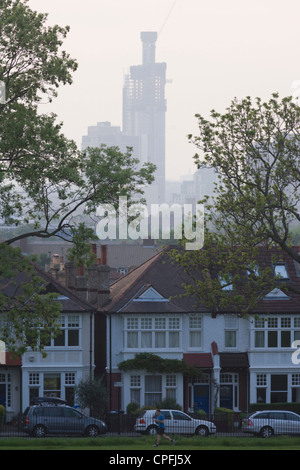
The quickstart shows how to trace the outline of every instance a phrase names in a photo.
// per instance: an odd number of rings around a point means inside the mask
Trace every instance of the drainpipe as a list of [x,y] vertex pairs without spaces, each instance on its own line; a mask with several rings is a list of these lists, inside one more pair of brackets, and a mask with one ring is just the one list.
[[111,311],[109,314],[109,359],[110,377],[110,411],[112,411],[112,330]]
[[90,381],[92,378],[92,370],[93,354],[93,350],[92,346],[93,342],[93,317],[94,313],[92,312],[91,311],[90,318],[90,353]]

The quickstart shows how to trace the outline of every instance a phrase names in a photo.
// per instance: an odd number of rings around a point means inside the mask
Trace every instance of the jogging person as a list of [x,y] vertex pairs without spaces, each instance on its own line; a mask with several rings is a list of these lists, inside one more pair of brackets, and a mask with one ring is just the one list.
[[172,443],[173,446],[175,443],[174,439],[172,439],[168,436],[165,433],[164,415],[162,414],[160,409],[158,408],[155,415],[156,416],[155,421],[158,425],[157,435],[156,444],[153,445],[153,447],[158,447],[160,443],[160,439],[162,435],[164,438]]

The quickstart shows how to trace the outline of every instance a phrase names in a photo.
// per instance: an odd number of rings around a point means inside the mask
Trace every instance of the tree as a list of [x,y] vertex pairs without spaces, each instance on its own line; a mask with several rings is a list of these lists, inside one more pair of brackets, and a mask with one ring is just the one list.
[[56,300],[57,296],[53,294],[46,293],[43,280],[39,276],[35,267],[27,258],[22,255],[19,249],[15,249],[3,243],[0,243],[0,278],[1,282],[0,301],[0,338],[5,344],[6,351],[18,356],[23,354],[29,348],[40,351],[44,356],[44,346],[49,344],[51,336],[59,333],[59,320],[61,309],[61,304]]
[[[259,251],[263,246],[266,250],[276,247],[278,257],[282,251],[299,263],[300,254],[291,244],[293,231],[300,221],[300,108],[290,96],[280,99],[278,94],[273,94],[269,102],[264,102],[257,97],[254,104],[250,96],[240,101],[234,99],[224,115],[212,110],[210,121],[198,114],[199,135],[190,135],[189,140],[198,148],[194,158],[198,168],[213,168],[218,178],[212,199],[209,203],[207,196],[203,201],[206,205],[206,227],[204,249],[199,252],[173,254],[177,260],[193,278],[193,282],[186,286],[189,293],[206,300],[210,308],[228,308],[230,304],[235,306],[235,310],[249,311],[266,292],[275,286],[276,278],[267,265],[258,277],[254,275]],[[244,273],[252,271],[252,282],[247,284],[250,292],[245,292],[246,283],[242,283]],[[237,289],[229,296],[227,291],[233,283],[243,285],[242,289]],[[202,272],[202,279],[196,281],[195,272]],[[291,283],[281,287],[286,290],[293,289]]]
[[[116,147],[103,147],[80,152],[74,142],[66,138],[61,131],[63,123],[57,123],[57,115],[42,113],[39,104],[50,102],[57,96],[59,85],[72,84],[72,75],[78,64],[61,47],[70,27],[46,26],[47,15],[38,13],[29,9],[27,0],[0,0],[0,81],[5,85],[5,102],[0,101],[0,220],[11,227],[17,227],[23,225],[26,229],[5,238],[2,242],[0,253],[0,264],[13,280],[18,274],[18,268],[24,270],[26,262],[32,268],[29,261],[23,258],[19,265],[9,269],[7,265],[14,256],[11,245],[21,239],[34,236],[45,239],[55,236],[69,242],[72,247],[70,258],[79,262],[91,260],[87,243],[95,237],[93,223],[90,218],[99,204],[105,203],[116,204],[119,195],[126,195],[130,204],[134,196],[143,194],[143,187],[153,181],[154,166],[149,163],[138,169],[138,159],[133,159],[131,147],[124,154]],[[6,306],[6,325],[17,328],[18,316],[11,314],[10,307]],[[40,292],[41,281],[34,289],[36,306],[39,299],[46,306],[49,298]],[[1,293],[0,304],[8,301]],[[41,335],[37,339],[40,348],[42,341]],[[36,310],[36,321],[42,320]],[[23,345],[29,345],[23,334]],[[48,329],[43,318],[44,332]],[[0,282],[8,277],[2,274]],[[26,282],[30,284],[28,275]],[[53,323],[49,314],[49,322]],[[23,323],[19,322],[18,329]],[[18,337],[21,341],[21,332]]]
[[104,384],[104,377],[99,378],[94,378],[82,379],[79,383],[75,388],[76,399],[81,407],[90,409],[91,416],[101,416],[104,412],[106,408],[107,402],[107,392],[106,388]]
[[115,201],[119,194],[126,194],[129,198],[135,191],[141,193],[141,187],[153,181],[154,166],[148,163],[138,170],[138,160],[132,158],[132,148],[123,155],[116,147],[110,148],[103,146],[99,149],[90,149],[83,153],[78,150],[74,142],[66,138],[61,132],[62,123],[58,124],[55,115],[41,114],[37,104],[56,98],[59,85],[72,84],[72,73],[77,69],[77,64],[61,47],[69,29],[57,26],[49,27],[45,26],[47,15],[31,11],[27,5],[27,0],[0,0],[0,81],[4,82],[6,90],[6,102],[0,105],[0,130],[1,134],[0,149],[0,218],[11,224],[29,224],[29,231],[7,240],[9,244],[24,237],[33,236],[48,238],[55,235],[70,241],[69,233],[76,225],[76,216],[83,213],[90,214],[101,203],[110,203]]
[[209,166],[215,169],[220,178],[220,183],[215,190],[214,207],[209,208],[217,229],[221,229],[230,239],[257,245],[261,243],[270,243],[278,245],[294,259],[300,263],[300,254],[290,247],[291,225],[300,222],[300,107],[292,101],[292,97],[287,97],[280,100],[278,94],[273,94],[268,103],[263,103],[258,97],[254,107],[250,96],[240,102],[234,100],[224,115],[212,111],[211,115],[213,119],[211,122],[198,115],[200,135],[195,137],[190,136],[190,140],[203,152],[203,157],[196,153],[195,160],[198,168]]

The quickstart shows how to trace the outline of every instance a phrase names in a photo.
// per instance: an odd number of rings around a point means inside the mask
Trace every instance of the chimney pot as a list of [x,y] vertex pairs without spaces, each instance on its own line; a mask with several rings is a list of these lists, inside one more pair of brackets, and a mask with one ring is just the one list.
[[107,245],[102,245],[101,248],[101,265],[106,265],[107,263]]

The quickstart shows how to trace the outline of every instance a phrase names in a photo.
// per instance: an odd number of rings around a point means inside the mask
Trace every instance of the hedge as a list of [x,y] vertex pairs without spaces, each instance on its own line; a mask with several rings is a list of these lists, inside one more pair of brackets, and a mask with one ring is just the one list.
[[291,411],[296,413],[300,415],[300,403],[299,403],[293,402],[295,403],[254,403],[249,405],[249,412],[268,410],[282,410]]
[[4,406],[2,405],[0,405],[0,430],[1,428],[4,423],[5,414],[6,410]]

